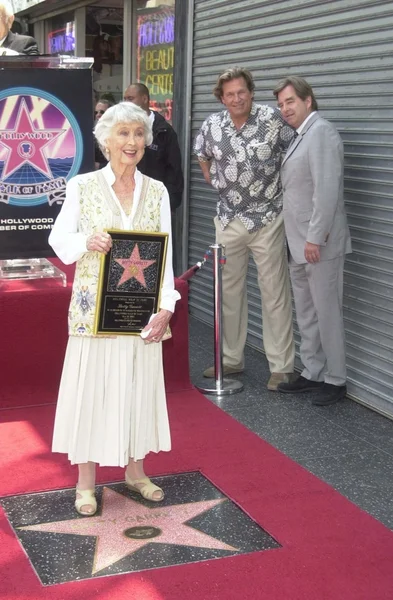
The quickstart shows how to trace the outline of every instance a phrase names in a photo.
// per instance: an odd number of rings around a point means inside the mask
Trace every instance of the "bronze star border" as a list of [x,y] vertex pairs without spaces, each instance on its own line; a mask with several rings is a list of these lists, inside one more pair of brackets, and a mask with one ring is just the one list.
[[72,489],[10,497],[0,501],[13,528],[43,586],[76,580],[137,571],[206,560],[257,551],[278,548],[279,544],[199,472],[154,478],[165,490],[165,500],[160,503],[149,502],[132,492],[122,483],[108,484],[97,486],[97,497],[99,509],[94,517],[80,517],[73,508],[75,493]]

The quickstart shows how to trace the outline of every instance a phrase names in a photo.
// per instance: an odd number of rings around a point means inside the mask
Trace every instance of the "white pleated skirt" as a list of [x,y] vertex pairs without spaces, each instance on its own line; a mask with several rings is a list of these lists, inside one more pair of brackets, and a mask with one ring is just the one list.
[[164,381],[161,343],[145,344],[139,336],[119,336],[115,338],[101,338],[69,336],[61,380],[56,413],[52,448],[54,452],[66,453],[72,465],[91,461],[103,466],[127,466],[130,457],[136,460],[143,459],[149,452],[170,451],[171,445]]

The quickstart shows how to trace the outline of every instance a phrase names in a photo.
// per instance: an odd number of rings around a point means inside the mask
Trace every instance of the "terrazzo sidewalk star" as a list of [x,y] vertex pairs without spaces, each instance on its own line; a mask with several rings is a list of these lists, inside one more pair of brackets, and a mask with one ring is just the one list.
[[130,279],[134,278],[145,288],[147,288],[145,279],[144,270],[156,262],[155,260],[149,260],[141,259],[138,245],[136,244],[129,258],[114,259],[124,270],[117,286],[118,288]]
[[96,544],[93,563],[92,575],[102,570],[151,543],[166,544],[233,551],[238,549],[187,525],[187,521],[228,500],[224,498],[170,506],[149,508],[104,486],[103,493],[101,515],[82,519],[78,518],[69,520],[18,527],[19,530],[23,530],[62,534],[73,534],[96,537]]

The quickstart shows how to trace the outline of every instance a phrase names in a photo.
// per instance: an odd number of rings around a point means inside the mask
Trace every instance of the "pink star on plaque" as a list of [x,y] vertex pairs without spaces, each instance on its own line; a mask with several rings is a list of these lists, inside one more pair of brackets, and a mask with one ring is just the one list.
[[20,527],[17,529],[33,531],[91,536],[97,537],[92,571],[93,575],[142,548],[149,543],[170,544],[233,551],[237,549],[186,524],[190,519],[226,501],[226,498],[176,505],[152,508],[147,507],[104,486],[102,501],[102,515]]
[[146,288],[146,283],[144,275],[144,270],[148,267],[156,262],[156,260],[145,260],[140,258],[139,248],[136,243],[135,246],[129,258],[127,259],[114,259],[118,264],[123,267],[124,270],[121,278],[118,283],[117,287],[118,287],[130,279],[135,278],[142,286]]
[[0,133],[0,144],[6,148],[8,152],[2,175],[3,180],[25,164],[29,164],[49,178],[53,178],[44,150],[46,146],[54,141],[65,130],[36,129],[33,124],[25,99],[22,97],[19,107],[14,130],[3,129]]

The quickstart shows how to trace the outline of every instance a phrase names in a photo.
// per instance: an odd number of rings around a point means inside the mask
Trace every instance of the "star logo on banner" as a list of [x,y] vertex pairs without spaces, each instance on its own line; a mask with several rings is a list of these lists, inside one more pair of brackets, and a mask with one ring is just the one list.
[[14,129],[10,130],[6,129],[1,130],[0,135],[0,144],[8,150],[8,154],[5,163],[2,175],[3,180],[25,164],[30,164],[43,174],[52,179],[53,175],[50,169],[47,158],[44,152],[45,147],[52,142],[63,133],[64,129],[36,129],[33,124],[25,99],[21,99]]
[[20,527],[17,529],[62,534],[72,534],[96,537],[96,541],[92,571],[92,575],[112,565],[125,557],[134,553],[148,544],[172,544],[182,546],[223,550],[234,552],[239,550],[215,538],[196,529],[186,523],[191,519],[226,501],[225,498],[154,508],[147,507],[104,486],[102,501],[102,514],[98,516],[88,517]]
[[144,260],[140,258],[139,248],[136,243],[135,246],[129,258],[125,259],[114,259],[124,270],[121,278],[117,286],[118,287],[130,279],[135,278],[142,286],[146,288],[146,283],[144,275],[144,270],[156,262],[156,260]]

